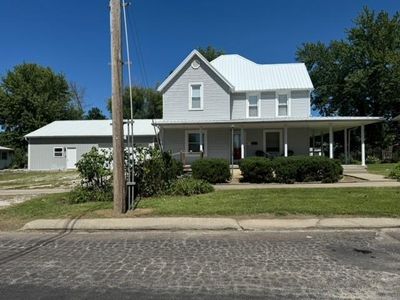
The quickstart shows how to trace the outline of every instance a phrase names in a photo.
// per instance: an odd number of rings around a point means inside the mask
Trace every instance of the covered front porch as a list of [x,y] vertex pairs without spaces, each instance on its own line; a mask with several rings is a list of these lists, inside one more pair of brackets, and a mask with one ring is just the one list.
[[[364,167],[366,163],[365,134],[367,125],[380,122],[382,118],[372,117],[310,117],[308,118],[279,118],[279,119],[214,121],[215,122],[197,121],[186,122],[178,121],[160,121],[156,124],[160,129],[160,137],[164,150],[172,152],[175,158],[179,159],[185,164],[190,164],[193,160],[205,157],[215,157],[227,159],[233,165],[238,163],[241,159],[251,156],[263,156],[268,157],[300,155],[326,155],[333,159],[334,155],[335,145],[341,144],[341,157],[344,164],[349,162],[350,145],[354,146],[355,140],[350,139],[354,134],[355,130],[359,128],[359,139],[357,138],[361,155],[361,163]],[[335,135],[341,136],[341,140],[335,139]],[[353,135],[350,135],[351,130]]]

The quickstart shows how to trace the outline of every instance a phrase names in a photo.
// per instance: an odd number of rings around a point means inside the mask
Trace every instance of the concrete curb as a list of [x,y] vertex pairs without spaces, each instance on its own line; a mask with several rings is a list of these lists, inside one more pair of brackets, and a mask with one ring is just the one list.
[[26,224],[21,230],[138,230],[208,230],[239,230],[241,229],[236,220],[228,218],[195,218],[181,217],[175,218],[161,217],[159,218],[115,218],[93,219],[75,219],[77,220],[63,219],[35,220]]
[[289,219],[248,219],[238,220],[231,218],[202,218],[180,217],[170,217],[150,218],[145,217],[141,218],[115,218],[93,219],[51,219],[30,221],[21,230],[78,230],[85,231],[108,230],[128,230],[132,231],[161,230],[177,231],[182,230],[245,230],[252,231],[285,230],[320,229],[358,229],[389,228],[400,227],[400,218],[333,218]]

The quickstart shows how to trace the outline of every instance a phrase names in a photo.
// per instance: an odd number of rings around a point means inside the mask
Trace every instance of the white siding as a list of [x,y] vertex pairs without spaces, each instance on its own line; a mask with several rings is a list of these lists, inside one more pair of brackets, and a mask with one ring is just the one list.
[[[209,119],[222,120],[230,120],[230,99],[229,90],[225,83],[210,70],[204,63],[199,60],[200,64],[199,68],[195,69],[191,67],[192,58],[188,63],[169,85],[163,96],[163,119],[168,120],[205,120]],[[189,83],[199,83],[203,83],[203,110],[189,110]]]
[[307,117],[311,115],[310,104],[310,95],[309,91],[304,90],[306,91],[292,91],[291,94],[291,116],[294,117]]

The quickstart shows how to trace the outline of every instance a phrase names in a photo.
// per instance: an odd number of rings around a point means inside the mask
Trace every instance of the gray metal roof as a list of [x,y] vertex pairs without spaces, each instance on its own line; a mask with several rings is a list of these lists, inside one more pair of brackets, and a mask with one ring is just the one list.
[[[112,136],[112,120],[67,120],[63,121],[55,121],[28,134],[24,137],[30,138],[39,137],[59,137],[100,136]],[[133,130],[135,136],[154,136],[155,134],[154,127],[151,119],[140,119],[134,120]],[[124,128],[124,134],[127,134],[127,126],[125,123]]]
[[289,90],[300,89],[310,90],[314,88],[305,65],[301,63],[271,64],[258,64],[243,57],[236,54],[230,55],[221,55],[210,63],[221,74],[234,86],[235,92],[248,91],[278,90],[291,89]]

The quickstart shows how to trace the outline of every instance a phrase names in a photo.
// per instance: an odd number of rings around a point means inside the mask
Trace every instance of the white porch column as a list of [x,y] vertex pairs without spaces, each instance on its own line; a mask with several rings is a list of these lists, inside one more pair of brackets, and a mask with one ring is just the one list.
[[245,151],[244,130],[242,127],[240,131],[241,147],[241,159],[244,159],[245,157]]
[[332,125],[330,125],[329,130],[329,158],[332,159],[333,159],[333,131]]
[[201,126],[199,131],[200,133],[200,152],[203,152],[204,151],[203,146],[203,138],[202,129]]
[[320,146],[320,152],[319,156],[324,156],[324,144],[323,146],[324,142],[324,139],[323,132],[321,132],[320,141],[321,145]]
[[366,166],[365,157],[365,125],[361,125],[361,162],[362,166]]
[[315,131],[313,128],[312,135],[312,153],[309,154],[312,156],[316,155],[315,154]]
[[285,125],[284,130],[284,156],[287,157],[288,157],[288,140],[287,136],[288,134],[287,135],[288,130],[287,132],[287,128]]
[[348,140],[347,133],[347,129],[348,128],[344,129],[344,154],[345,164],[349,163],[348,162]]

